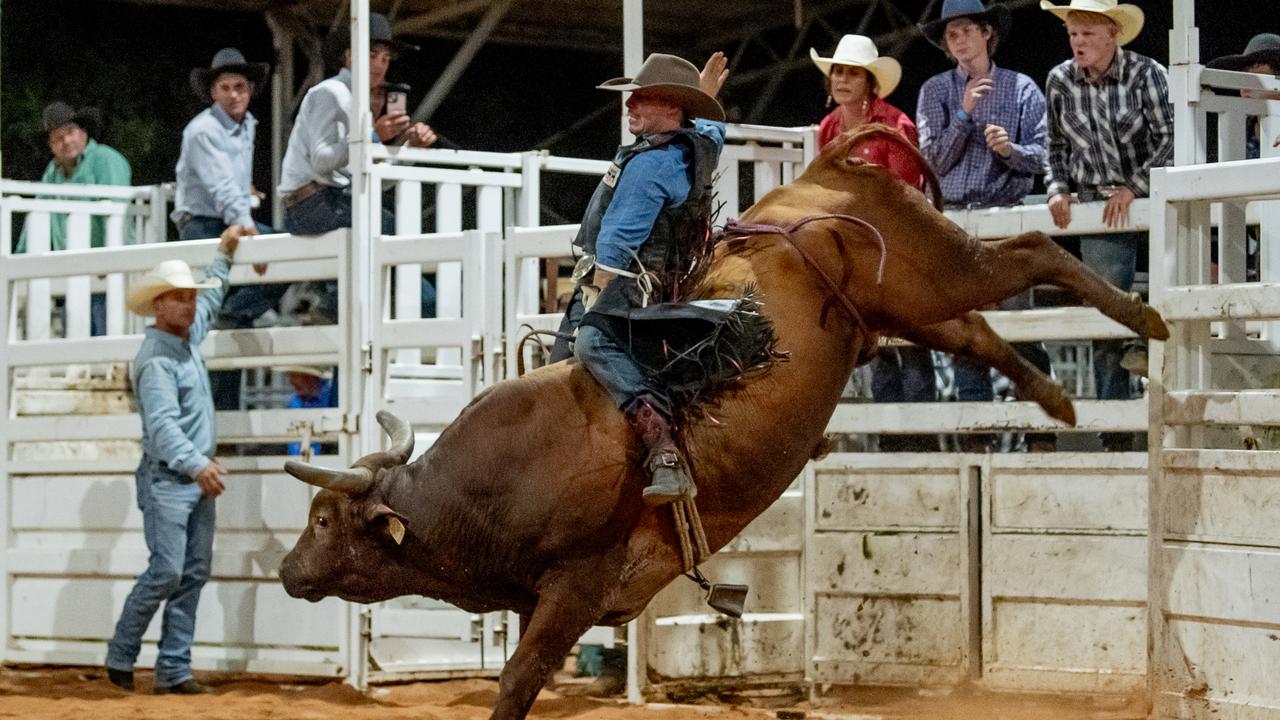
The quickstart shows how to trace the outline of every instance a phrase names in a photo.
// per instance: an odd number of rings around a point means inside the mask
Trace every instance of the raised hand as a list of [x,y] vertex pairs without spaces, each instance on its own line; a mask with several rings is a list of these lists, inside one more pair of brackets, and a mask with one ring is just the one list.
[[709,57],[700,73],[700,89],[712,97],[717,97],[729,74],[727,58],[723,52],[717,51]]

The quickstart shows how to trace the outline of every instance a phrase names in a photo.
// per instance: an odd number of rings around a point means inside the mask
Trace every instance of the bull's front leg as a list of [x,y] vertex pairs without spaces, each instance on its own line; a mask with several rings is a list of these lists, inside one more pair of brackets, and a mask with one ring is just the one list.
[[562,664],[565,657],[582,635],[598,620],[603,606],[602,597],[608,590],[601,586],[609,575],[599,567],[578,567],[571,571],[562,568],[553,579],[544,578],[540,585],[549,589],[543,592],[530,616],[521,615],[521,636],[515,651],[504,667],[499,679],[499,695],[490,720],[525,720],[538,694],[554,670]]
[[919,345],[933,349],[967,357],[994,367],[1016,384],[1018,397],[1036,402],[1052,417],[1073,426],[1076,419],[1071,398],[1063,389],[1020,354],[1007,342],[997,335],[982,316],[976,312],[969,312],[953,320],[935,324],[900,330],[897,334]]

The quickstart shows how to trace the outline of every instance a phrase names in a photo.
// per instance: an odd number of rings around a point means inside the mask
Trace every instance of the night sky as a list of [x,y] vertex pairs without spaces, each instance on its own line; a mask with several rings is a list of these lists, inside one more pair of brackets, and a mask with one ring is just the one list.
[[[237,45],[250,60],[272,60],[271,37],[262,16],[98,0],[4,0],[0,17],[0,66],[2,72],[3,176],[36,180],[50,157],[39,127],[40,109],[54,99],[102,108],[108,120],[102,140],[122,151],[133,165],[135,185],[172,180],[183,125],[204,106],[189,89],[187,78],[191,68],[206,64],[219,47]],[[621,73],[621,48],[606,48],[597,53],[490,45],[482,50],[430,124],[467,149],[526,151],[598,108],[609,96],[592,88],[601,80]],[[1200,0],[1198,21],[1204,58],[1241,51],[1252,33],[1280,30],[1277,0]],[[1035,7],[1015,11],[1013,32],[996,55],[997,64],[1026,73],[1041,83],[1050,68],[1068,56],[1067,38],[1059,20]],[[823,113],[824,93],[817,68],[808,67],[789,73],[761,120],[767,124],[796,125],[816,122]],[[389,78],[412,84],[410,108],[420,100],[459,45],[455,42],[420,41],[423,51],[394,62]],[[919,38],[900,55],[905,77],[889,101],[914,115],[916,92],[928,77],[949,67],[943,54]],[[617,142],[618,117],[610,112],[550,147],[556,155],[608,158]],[[1141,37],[1127,47],[1167,63],[1172,2],[1138,2],[1148,18]],[[259,120],[257,186],[269,187],[269,94],[261,94],[251,108]],[[733,87],[723,100],[731,115],[754,106],[759,84]],[[766,39],[784,54],[795,36],[785,29],[770,34]],[[646,47],[685,55],[700,66],[705,48]],[[854,28],[861,14],[853,10],[830,19],[833,28]],[[896,4],[908,14],[918,14],[928,0],[899,0]],[[815,43],[824,55],[834,49],[835,40]],[[765,61],[749,54],[744,60],[748,67]]]

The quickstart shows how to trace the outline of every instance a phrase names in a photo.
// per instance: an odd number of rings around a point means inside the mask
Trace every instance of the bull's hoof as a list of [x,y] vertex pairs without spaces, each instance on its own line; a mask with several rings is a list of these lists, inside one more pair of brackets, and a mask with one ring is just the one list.
[[1050,382],[1044,393],[1034,398],[1045,412],[1051,417],[1073,427],[1076,425],[1076,416],[1073,403],[1069,395],[1058,385]]
[[1149,305],[1143,304],[1142,309],[1143,323],[1145,330],[1145,336],[1152,339],[1163,341],[1169,339],[1170,333],[1167,325],[1157,310]]

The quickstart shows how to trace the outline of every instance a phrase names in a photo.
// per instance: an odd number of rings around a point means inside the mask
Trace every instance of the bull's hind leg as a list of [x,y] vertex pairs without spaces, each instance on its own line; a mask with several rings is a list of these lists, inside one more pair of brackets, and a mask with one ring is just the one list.
[[969,312],[955,319],[926,326],[899,330],[897,334],[917,344],[937,350],[969,357],[994,367],[1015,383],[1020,398],[1037,402],[1049,415],[1070,425],[1075,425],[1075,414],[1071,399],[1061,387],[1027,360],[994,332],[983,317],[975,312]]
[[991,280],[996,287],[1011,283],[1016,287],[1004,288],[997,300],[1014,295],[1036,284],[1044,283],[1056,285],[1070,290],[1104,314],[1131,329],[1141,337],[1165,340],[1169,335],[1167,327],[1156,310],[1143,302],[1136,293],[1126,293],[1113,286],[1075,257],[1061,248],[1045,233],[1036,231],[1022,234],[1000,241],[982,242],[977,262],[991,271]]

